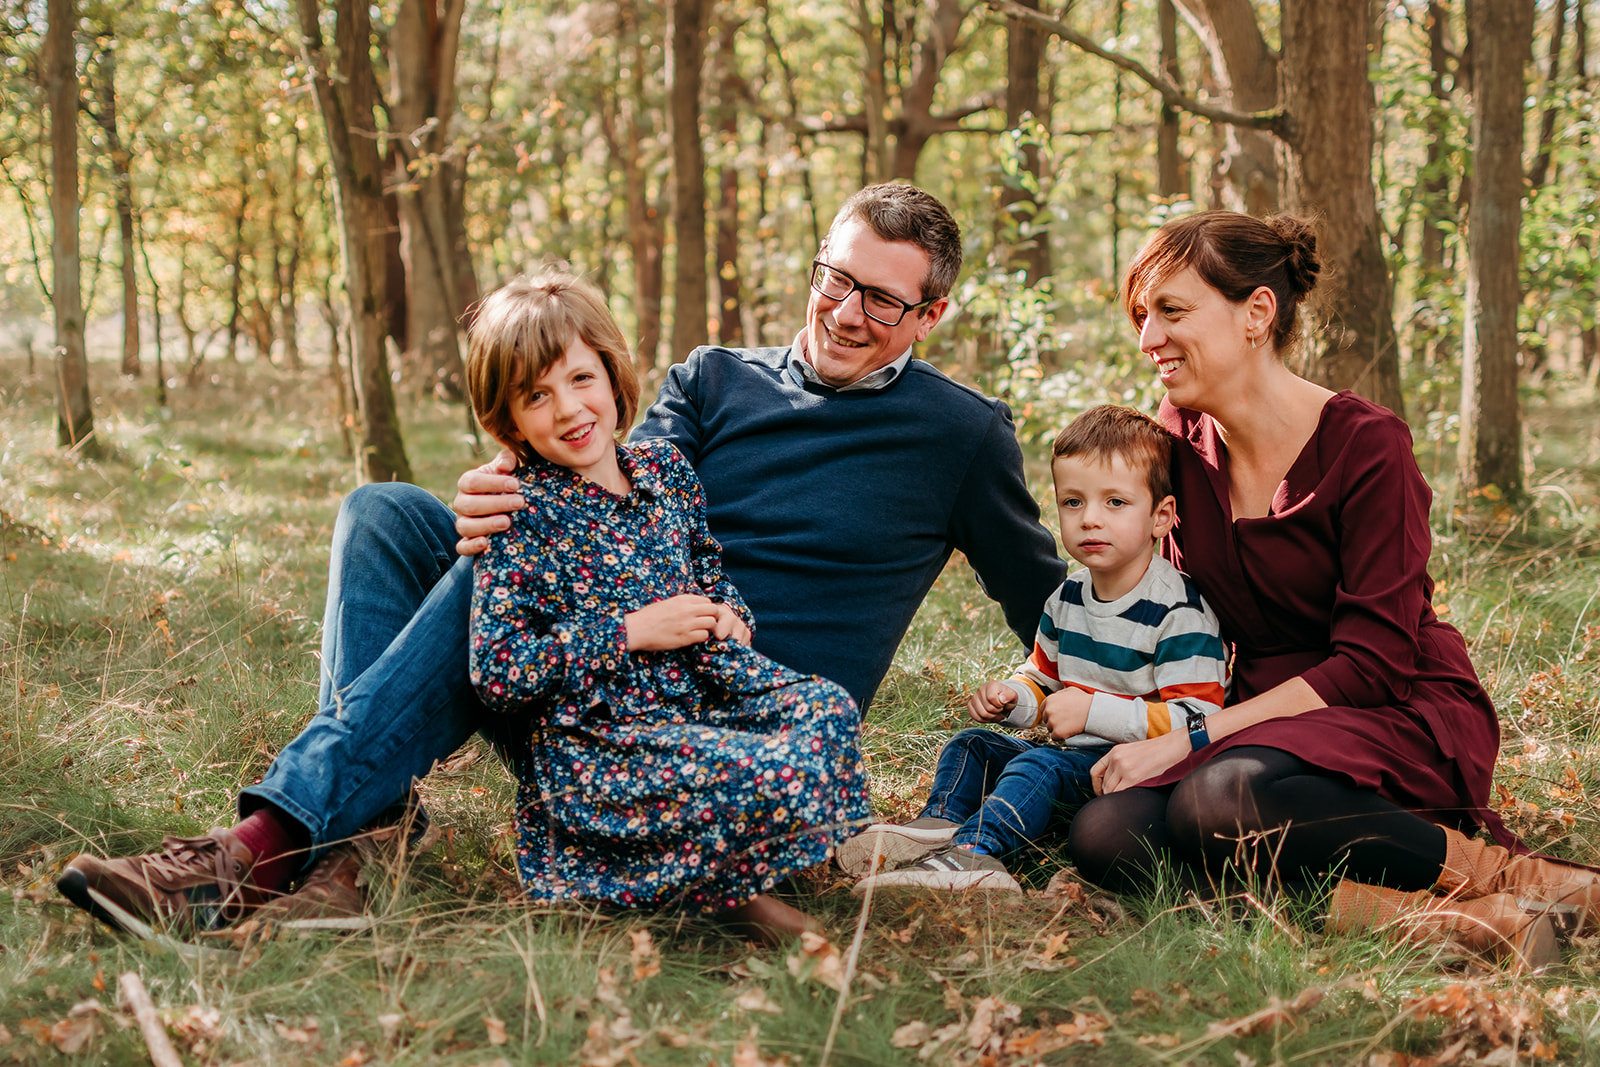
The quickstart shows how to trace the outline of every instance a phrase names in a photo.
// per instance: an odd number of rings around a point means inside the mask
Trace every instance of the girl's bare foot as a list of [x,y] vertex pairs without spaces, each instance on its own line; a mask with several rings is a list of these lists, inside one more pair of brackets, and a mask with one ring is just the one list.
[[798,937],[805,931],[822,933],[822,927],[808,915],[770,895],[759,894],[743,905],[723,912],[716,916],[717,920],[731,931],[769,946],[782,945]]

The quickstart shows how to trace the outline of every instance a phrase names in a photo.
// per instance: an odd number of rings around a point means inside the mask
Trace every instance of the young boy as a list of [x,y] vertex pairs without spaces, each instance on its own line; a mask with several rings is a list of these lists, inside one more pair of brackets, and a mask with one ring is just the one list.
[[[1205,716],[1221,707],[1227,665],[1216,618],[1186,577],[1155,552],[1176,519],[1170,480],[1171,438],[1164,428],[1134,409],[1105,405],[1087,411],[1060,433],[1053,447],[1052,472],[1064,549],[1084,569],[1073,572],[1045,605],[1032,654],[1011,679],[985,683],[969,697],[968,712],[976,721],[1022,728],[1046,725],[1055,740],[1043,745],[984,728],[964,729],[943,746],[928,803],[920,816],[908,824],[875,824],[843,845],[837,859],[846,872],[865,879],[855,888],[898,886],[1020,892],[1003,862],[1033,843],[1057,817],[1067,817],[1095,794],[1090,770],[1113,745],[1186,729],[1203,745]],[[872,874],[875,856],[884,873]]]

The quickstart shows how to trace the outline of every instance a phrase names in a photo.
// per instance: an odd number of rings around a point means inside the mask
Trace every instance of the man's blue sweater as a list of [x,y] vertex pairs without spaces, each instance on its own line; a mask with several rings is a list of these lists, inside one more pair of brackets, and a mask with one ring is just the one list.
[[691,461],[706,489],[710,530],[724,548],[724,568],[756,616],[754,648],[794,669],[838,681],[864,709],[882,680],[917,609],[955,548],[962,551],[1024,645],[1031,645],[1045,601],[1066,573],[1026,486],[1010,413],[1005,405],[958,384],[920,360],[912,360],[901,375],[882,389],[838,391],[802,380],[788,364],[789,348],[735,349],[702,346],[671,370],[658,398],[632,436],[668,438]]

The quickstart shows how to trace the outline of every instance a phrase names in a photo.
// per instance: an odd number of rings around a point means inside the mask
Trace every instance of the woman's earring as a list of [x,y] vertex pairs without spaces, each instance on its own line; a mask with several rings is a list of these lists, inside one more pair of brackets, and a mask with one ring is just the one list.
[[1260,342],[1261,336],[1259,333],[1251,335],[1249,339],[1251,344],[1252,349],[1258,348]]

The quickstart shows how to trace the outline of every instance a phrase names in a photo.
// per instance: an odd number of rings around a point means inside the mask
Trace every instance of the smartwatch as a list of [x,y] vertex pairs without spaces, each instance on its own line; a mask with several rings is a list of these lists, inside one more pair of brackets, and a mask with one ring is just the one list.
[[1195,709],[1186,709],[1187,727],[1192,751],[1197,751],[1209,744],[1210,740],[1206,727],[1206,719],[1204,714]]

